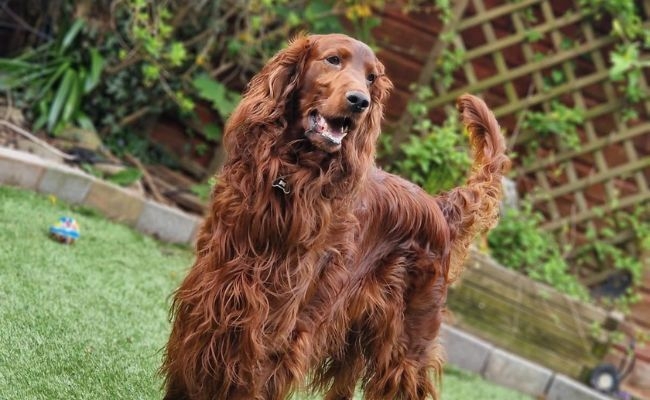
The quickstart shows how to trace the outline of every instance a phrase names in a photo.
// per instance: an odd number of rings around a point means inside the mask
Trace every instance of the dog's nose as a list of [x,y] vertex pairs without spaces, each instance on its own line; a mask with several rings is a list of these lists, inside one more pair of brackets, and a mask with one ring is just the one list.
[[370,104],[370,100],[368,95],[362,92],[358,91],[347,91],[346,96],[350,110],[357,113],[362,112],[367,109]]

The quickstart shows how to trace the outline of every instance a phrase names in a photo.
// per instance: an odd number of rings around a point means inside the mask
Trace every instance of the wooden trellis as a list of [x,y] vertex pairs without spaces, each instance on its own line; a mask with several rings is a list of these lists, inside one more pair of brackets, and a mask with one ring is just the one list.
[[[566,240],[579,243],[588,224],[597,224],[603,215],[646,203],[650,200],[650,102],[646,101],[634,106],[639,118],[624,121],[622,111],[629,105],[609,78],[609,53],[619,42],[610,33],[610,23],[604,19],[596,22],[574,3],[545,0],[524,0],[516,2],[492,0],[462,0],[455,3],[454,18],[446,26],[439,22],[434,14],[403,15],[398,6],[383,13],[384,22],[375,35],[384,51],[380,54],[396,84],[396,93],[387,111],[398,142],[406,135],[400,127],[407,126],[409,116],[404,112],[412,84],[434,86],[437,95],[428,103],[434,111],[431,117],[440,123],[445,117],[442,109],[452,107],[456,98],[466,92],[481,95],[493,109],[508,139],[510,148],[518,154],[514,173],[519,189],[546,217],[544,229],[564,233]],[[577,126],[581,144],[576,148],[567,147],[552,137],[541,140],[533,129],[523,129],[522,119],[525,112],[550,112],[554,102],[582,112],[584,122]],[[462,49],[465,53],[462,65],[455,73],[453,84],[447,88],[433,78],[433,72],[445,48]],[[559,73],[564,81],[551,85],[547,84],[553,73]],[[647,92],[650,75],[647,70],[639,85]],[[451,41],[438,40],[451,31],[457,32]],[[646,0],[643,12],[648,16],[650,5]],[[621,234],[615,240],[625,241],[630,235]],[[531,139],[536,139],[540,147],[533,148]]]
[[[618,211],[630,213],[636,206],[650,206],[650,102],[646,101],[632,106],[639,118],[625,120],[623,111],[631,107],[609,77],[610,53],[621,41],[610,34],[612,23],[605,18],[596,21],[577,5],[578,1],[524,0],[456,0],[450,21],[443,24],[435,11],[405,14],[398,3],[389,4],[381,13],[382,24],[373,32],[383,61],[396,87],[386,110],[389,131],[396,145],[408,139],[412,119],[406,111],[406,104],[413,99],[414,85],[434,87],[435,95],[429,104],[433,121],[441,124],[459,95],[466,92],[481,95],[494,111],[508,140],[510,150],[517,155],[513,173],[520,195],[528,198],[545,217],[544,228],[562,237],[564,243],[581,245],[589,228],[604,226],[604,218]],[[506,348],[535,359],[543,364],[579,378],[599,358],[595,353],[583,354],[582,367],[570,368],[562,360],[568,357],[576,361],[575,356],[565,352],[555,364],[553,351],[565,348],[566,340],[542,339],[539,347],[534,347],[534,338],[513,321],[502,323],[503,318],[523,319],[525,306],[508,303],[518,299],[495,300],[497,305],[509,304],[512,309],[499,308],[507,317],[486,308],[484,299],[503,296],[504,289],[493,290],[472,274],[470,265],[460,288],[450,294],[450,307],[467,329]],[[559,103],[573,110],[581,110],[584,121],[577,126],[579,144],[576,148],[567,146],[553,136],[542,138],[532,125],[524,123],[527,113],[551,113]],[[650,273],[648,265],[641,289],[642,301],[633,309],[632,318],[639,327],[650,329]],[[435,73],[448,50],[464,51],[463,61],[454,73],[452,86],[446,88]],[[596,265],[578,271],[583,283],[595,282],[613,271],[610,265]],[[630,232],[622,231],[608,241],[626,249],[627,253],[642,257]],[[646,29],[650,29],[650,1],[642,0],[637,3],[642,9]],[[641,90],[649,94],[650,70],[646,69],[639,83]],[[641,376],[649,364],[637,368],[632,373]],[[467,311],[479,307],[479,314]]]

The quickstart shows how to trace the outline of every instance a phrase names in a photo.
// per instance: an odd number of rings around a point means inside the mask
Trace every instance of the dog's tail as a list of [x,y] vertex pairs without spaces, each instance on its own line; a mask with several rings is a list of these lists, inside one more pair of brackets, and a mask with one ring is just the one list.
[[506,149],[505,142],[496,119],[483,100],[465,93],[456,102],[463,123],[467,128],[474,157],[472,169],[466,185],[452,190],[437,197],[438,202],[446,218],[450,228],[452,244],[451,261],[448,277],[452,281],[460,274],[471,243],[478,234],[485,232],[497,223],[502,189],[502,178],[510,166],[510,161],[505,154]]

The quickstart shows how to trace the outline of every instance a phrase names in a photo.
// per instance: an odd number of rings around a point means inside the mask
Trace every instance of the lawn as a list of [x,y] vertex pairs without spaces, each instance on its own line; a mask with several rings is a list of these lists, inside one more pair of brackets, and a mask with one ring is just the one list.
[[[110,222],[88,209],[68,206],[53,198],[0,186],[0,400],[61,399],[159,399],[161,380],[156,374],[169,327],[168,322],[169,296],[192,261],[190,249],[162,244],[127,227]],[[451,369],[445,372],[442,400],[490,399],[507,400],[529,398],[488,383],[476,376]],[[63,245],[49,239],[46,230],[62,215],[72,216],[80,223],[82,237],[75,245]]]

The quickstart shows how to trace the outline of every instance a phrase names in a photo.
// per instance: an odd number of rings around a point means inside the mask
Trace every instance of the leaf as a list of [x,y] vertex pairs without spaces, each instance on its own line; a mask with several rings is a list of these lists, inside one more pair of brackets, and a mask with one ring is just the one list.
[[555,69],[551,71],[551,77],[554,84],[558,84],[562,83],[565,79],[565,76],[563,72],[559,70]]
[[27,88],[41,85],[41,82],[46,76],[55,71],[52,69],[37,69],[22,75],[14,74],[0,75],[0,90],[9,90],[19,88]]
[[205,201],[209,200],[212,189],[212,185],[209,183],[199,183],[201,184],[196,184],[190,187],[190,191],[196,195],[202,200]]
[[610,69],[610,78],[615,81],[622,79],[624,73],[635,66],[639,58],[639,51],[637,42],[632,44],[627,44],[619,46],[616,50],[610,53],[610,59],[612,63],[612,67]]
[[47,113],[41,113],[32,126],[32,131],[37,131],[44,127],[47,122]]
[[85,21],[82,19],[77,19],[69,29],[66,33],[62,41],[60,50],[59,51],[60,54],[71,45],[74,40],[79,32],[85,25]]
[[76,120],[75,120],[77,125],[82,128],[87,130],[96,131],[96,129],[92,121],[85,113],[81,112],[80,111],[77,115]]
[[47,129],[51,132],[57,124],[63,107],[72,88],[73,79],[76,79],[76,72],[69,68],[65,73],[63,79],[60,84],[57,91],[49,112],[47,125]]
[[77,72],[73,70],[72,78],[71,79],[69,93],[64,104],[63,109],[60,121],[65,122],[69,122],[73,116],[78,111],[81,100],[81,95],[82,89],[81,85],[83,84],[82,80]]
[[192,81],[194,86],[199,92],[199,96],[200,96],[207,100],[218,100],[222,99],[224,95],[225,89],[224,85],[210,77],[209,75],[205,74],[201,74]]
[[54,45],[54,41],[48,41],[38,47],[34,48],[29,48],[13,59],[23,61],[27,61],[33,58],[38,59],[34,61],[38,61],[42,59],[44,54],[47,54]]
[[166,56],[172,66],[176,67],[181,66],[183,62],[187,59],[187,51],[183,43],[179,42],[174,42],[170,46]]
[[60,65],[56,71],[43,86],[39,92],[35,97],[37,99],[43,98],[57,80],[69,69],[71,63],[67,62]]
[[83,93],[86,94],[93,90],[99,82],[103,68],[104,64],[104,59],[96,48],[90,49],[91,60],[90,71],[85,80],[84,84]]
[[613,81],[618,81],[622,79],[625,72],[630,68],[630,64],[624,55],[612,52],[611,55],[611,59],[612,65],[609,71],[610,76]]
[[41,66],[37,64],[34,64],[20,60],[11,58],[0,58],[0,70],[5,74],[12,72],[20,74],[21,73],[26,73],[30,71],[36,70],[41,68]]
[[[16,60],[8,59],[0,59],[0,90],[10,90],[20,88],[25,88],[27,89],[42,86],[42,82],[47,76],[55,70],[55,66],[34,64]],[[29,94],[27,94],[26,98],[29,98]]]
[[208,140],[217,142],[221,137],[222,133],[221,127],[217,125],[212,123],[205,125],[203,129],[203,133]]
[[235,108],[239,100],[239,96],[233,92],[229,91],[223,84],[215,80],[206,74],[200,74],[192,82],[200,97],[211,102],[214,108],[223,116],[229,115]]
[[142,173],[139,169],[135,168],[127,168],[125,169],[105,178],[109,181],[117,184],[121,186],[128,186],[137,181],[142,177]]
[[311,24],[312,28],[311,30],[315,33],[325,33],[343,30],[339,17],[331,13],[331,6],[328,2],[320,0],[309,1],[304,13],[304,19]]

